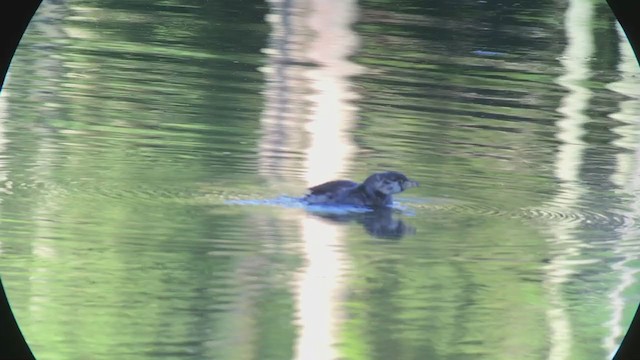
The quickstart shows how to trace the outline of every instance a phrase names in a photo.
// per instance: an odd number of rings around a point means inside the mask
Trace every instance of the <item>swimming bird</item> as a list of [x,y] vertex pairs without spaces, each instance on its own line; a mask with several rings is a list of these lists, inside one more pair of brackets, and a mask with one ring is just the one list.
[[393,204],[392,195],[413,187],[417,187],[419,183],[410,179],[400,172],[392,171],[375,173],[370,176],[361,184],[348,180],[337,180],[331,181],[309,188],[307,193],[302,199],[309,204],[344,205],[362,206],[372,208],[387,207]]

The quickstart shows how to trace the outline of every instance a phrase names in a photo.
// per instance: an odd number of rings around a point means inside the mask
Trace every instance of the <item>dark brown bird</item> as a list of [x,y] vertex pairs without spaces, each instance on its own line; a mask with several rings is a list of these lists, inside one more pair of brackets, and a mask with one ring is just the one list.
[[309,188],[309,192],[304,196],[303,200],[310,204],[345,205],[363,206],[373,208],[391,206],[393,201],[392,195],[403,191],[410,188],[419,186],[418,182],[411,180],[401,173],[393,171],[386,171],[388,172],[375,173],[370,176],[361,184],[348,180],[337,180],[331,181]]

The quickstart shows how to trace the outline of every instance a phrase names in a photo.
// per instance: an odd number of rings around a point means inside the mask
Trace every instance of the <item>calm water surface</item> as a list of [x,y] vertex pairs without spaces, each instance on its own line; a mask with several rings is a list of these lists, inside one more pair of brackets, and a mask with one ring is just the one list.
[[[527,2],[449,1],[165,1],[146,6],[124,1],[45,1],[29,28],[14,59],[0,103],[0,272],[18,322],[38,359],[606,359],[616,350],[640,299],[640,141],[640,72],[629,46],[606,5],[584,0]],[[309,212],[291,200],[309,186],[335,178],[361,179],[384,168],[402,171],[423,185],[399,195],[394,212],[345,214]]]

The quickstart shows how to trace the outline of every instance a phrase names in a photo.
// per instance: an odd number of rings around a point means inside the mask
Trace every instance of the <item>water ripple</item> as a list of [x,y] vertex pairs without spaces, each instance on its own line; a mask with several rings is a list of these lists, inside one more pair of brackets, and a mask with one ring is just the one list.
[[472,203],[452,200],[445,202],[430,202],[413,205],[423,210],[426,210],[450,212],[462,215],[468,214],[469,215],[477,215],[500,216],[507,216],[509,213],[498,208],[483,204]]
[[551,206],[541,207],[529,207],[512,210],[503,209],[485,204],[465,202],[456,202],[452,200],[448,202],[432,203],[417,203],[411,204],[411,206],[423,210],[450,212],[461,215],[473,215],[512,218],[536,221],[549,222],[571,225],[594,226],[599,227],[603,226],[616,227],[630,227],[636,224],[635,218],[618,211],[598,211],[586,208],[570,209]]
[[518,213],[519,217],[529,219],[555,221],[567,224],[575,224],[595,226],[611,226],[616,227],[627,226],[631,226],[635,225],[635,218],[622,214],[609,211],[602,212],[586,209],[573,210],[548,207],[546,208],[529,208],[521,209]]

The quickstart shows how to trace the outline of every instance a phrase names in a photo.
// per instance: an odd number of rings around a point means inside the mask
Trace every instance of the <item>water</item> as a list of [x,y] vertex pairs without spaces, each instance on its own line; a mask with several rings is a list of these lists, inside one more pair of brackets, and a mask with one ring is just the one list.
[[[640,299],[638,213],[640,74],[636,60],[605,4],[576,0],[564,3],[379,1],[273,2],[165,1],[154,5],[91,1],[45,2],[30,26],[15,57],[0,102],[0,273],[18,322],[36,356],[43,359],[471,359],[606,359],[616,350]],[[394,210],[379,212],[356,212],[302,207],[295,200],[306,187],[337,178],[361,179],[384,168],[403,172],[422,185],[397,196]]]

